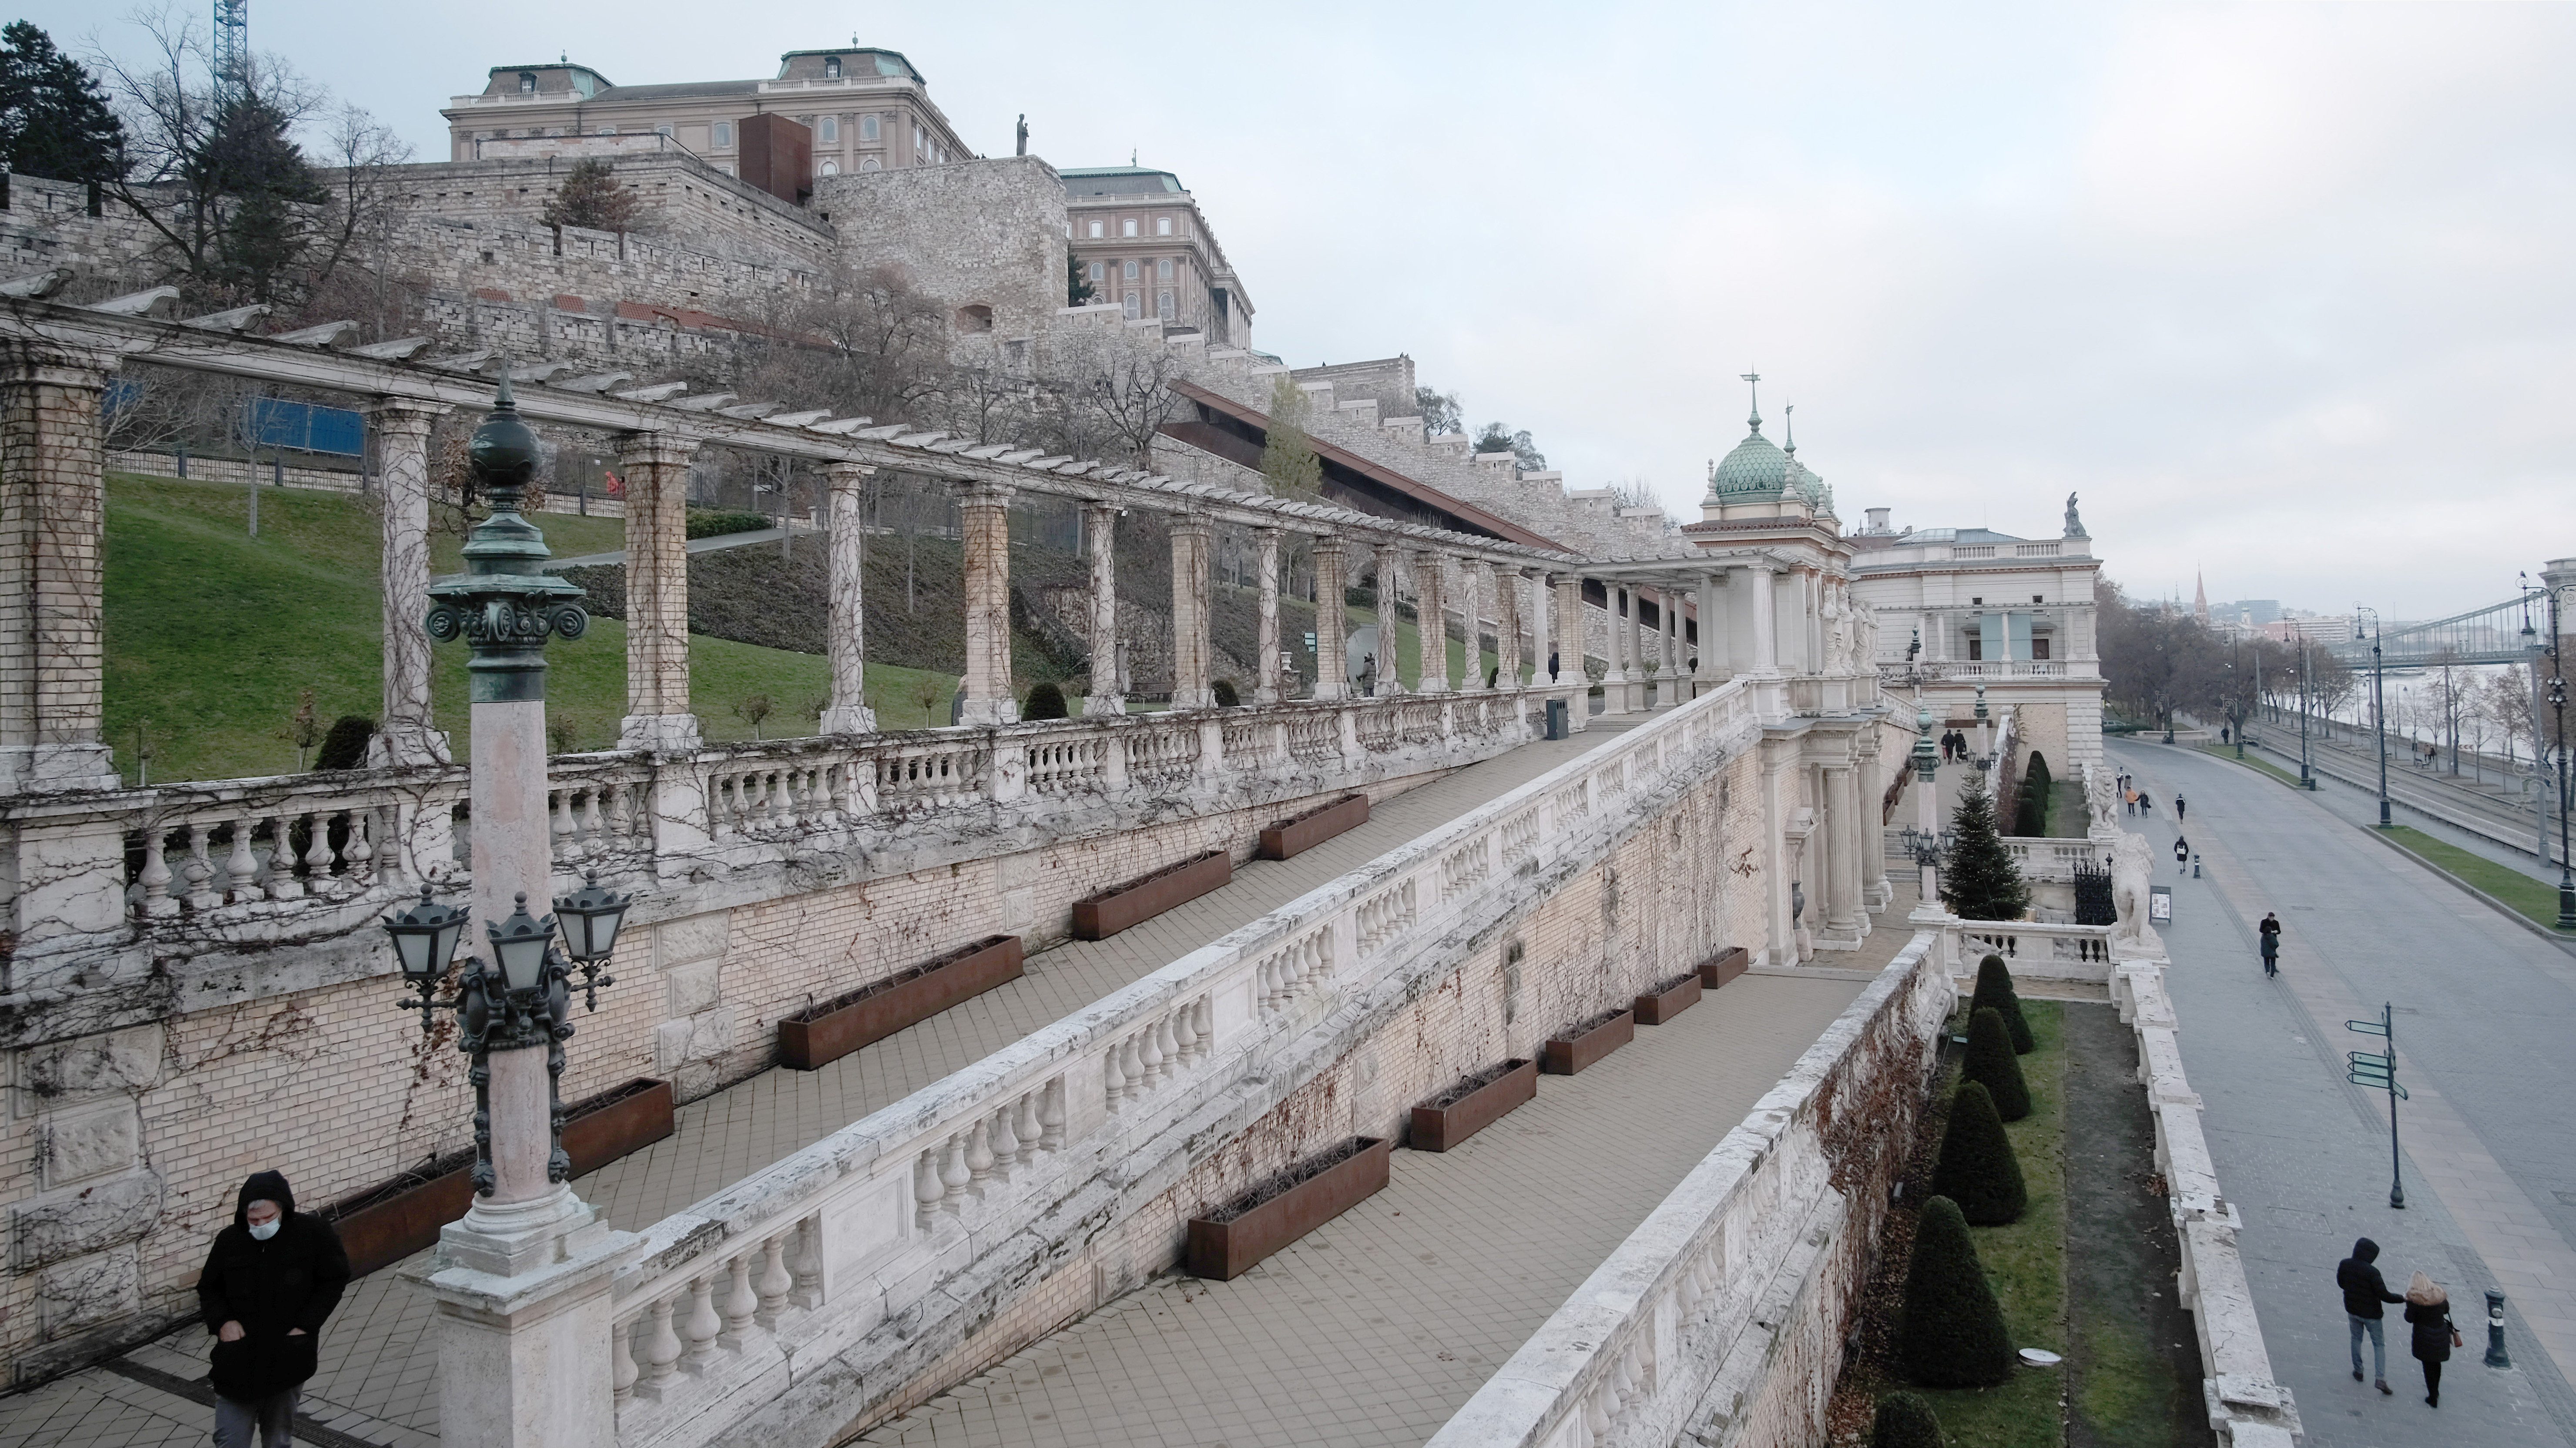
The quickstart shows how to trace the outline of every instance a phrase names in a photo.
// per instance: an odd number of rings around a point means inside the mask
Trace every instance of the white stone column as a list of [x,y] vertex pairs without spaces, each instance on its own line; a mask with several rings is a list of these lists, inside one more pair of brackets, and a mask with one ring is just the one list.
[[1751,597],[1751,619],[1753,638],[1752,672],[1767,677],[1777,677],[1781,671],[1778,637],[1776,574],[1770,566],[1757,564],[1743,570]]
[[1253,703],[1265,705],[1276,703],[1286,696],[1281,688],[1279,570],[1282,532],[1276,528],[1254,529],[1257,548],[1258,609],[1256,682]]
[[848,735],[875,732],[876,719],[865,695],[864,562],[867,534],[866,482],[874,469],[857,463],[839,462],[826,467],[828,514],[828,622],[827,645],[831,673],[830,700],[818,724],[824,735]]
[[1554,630],[1550,650],[1555,660],[1551,680],[1561,686],[1589,686],[1585,659],[1583,579],[1578,574],[1561,574],[1552,579],[1555,592],[1553,615]]
[[13,789],[98,789],[118,786],[110,749],[102,740],[104,443],[100,406],[114,359],[22,339],[0,340],[0,777]]
[[1659,608],[1663,625],[1661,643],[1662,656],[1658,676],[1659,703],[1665,706],[1677,706],[1685,700],[1682,666],[1682,607],[1680,591],[1667,583],[1658,585]]
[[1625,679],[1622,698],[1622,712],[1639,712],[1647,706],[1646,659],[1642,646],[1642,596],[1637,588],[1631,586],[1623,589],[1625,606],[1619,634],[1619,642]]
[[1426,694],[1449,692],[1450,686],[1447,669],[1445,621],[1446,617],[1445,583],[1441,557],[1431,552],[1416,553],[1414,562],[1419,664],[1417,690]]
[[370,744],[371,763],[396,767],[450,764],[453,759],[449,737],[433,725],[431,648],[425,626],[430,576],[428,536],[429,494],[427,442],[436,421],[447,407],[389,398],[378,400],[367,409],[367,420],[377,439],[382,490],[381,567],[383,598],[382,709],[378,731]]
[[1859,804],[1855,769],[1848,763],[1829,763],[1823,766],[1824,794],[1827,809],[1828,853],[1825,877],[1825,937],[1838,945],[1856,945],[1861,937],[1862,916],[1861,903],[1862,869],[1859,853],[1862,837],[1858,826]]
[[988,726],[1017,722],[1019,715],[1011,671],[1008,510],[1012,490],[1005,485],[981,482],[957,485],[963,556],[966,657],[961,724]]
[[1376,694],[1382,697],[1405,693],[1397,667],[1396,641],[1399,624],[1397,608],[1402,592],[1400,584],[1400,550],[1394,542],[1382,541],[1374,545],[1374,560],[1377,580],[1376,599],[1377,647]]
[[[1345,644],[1343,599],[1345,595],[1347,556],[1344,544],[1338,536],[1329,532],[1313,535],[1317,601],[1315,615],[1318,674],[1312,698],[1319,700],[1339,700],[1350,696]],[[1380,618],[1385,614],[1384,595],[1380,592]]]
[[1698,616],[1698,654],[1695,675],[1703,689],[1713,687],[1731,677],[1729,665],[1729,622],[1727,618],[1722,575],[1701,574],[1696,589]]
[[1209,563],[1213,526],[1208,517],[1178,513],[1169,522],[1172,571],[1172,610],[1174,681],[1170,707],[1176,710],[1209,708],[1214,703],[1210,680]]
[[1496,567],[1495,574],[1496,625],[1499,683],[1508,690],[1523,689],[1522,596],[1530,581],[1526,570],[1510,567]]
[[659,752],[691,752],[703,743],[690,698],[686,516],[688,476],[697,443],[668,435],[638,433],[619,438],[618,457],[626,483],[625,534],[627,561],[627,661],[628,713],[621,725],[621,748]]
[[1105,503],[1086,503],[1082,509],[1082,525],[1091,556],[1090,678],[1081,713],[1086,717],[1123,715],[1126,711],[1118,664],[1118,631],[1115,555],[1116,523],[1120,509]]
[[1627,679],[1625,626],[1630,594],[1618,582],[1605,580],[1605,610],[1607,617],[1605,636],[1605,672],[1602,680],[1605,714],[1624,714],[1628,712],[1626,686]]
[[[1470,556],[1462,556],[1454,561],[1459,584],[1459,606],[1464,627],[1465,639],[1458,687],[1467,690],[1480,689],[1484,681],[1479,634],[1482,594],[1479,561]],[[1445,658],[1445,642],[1442,652]]]

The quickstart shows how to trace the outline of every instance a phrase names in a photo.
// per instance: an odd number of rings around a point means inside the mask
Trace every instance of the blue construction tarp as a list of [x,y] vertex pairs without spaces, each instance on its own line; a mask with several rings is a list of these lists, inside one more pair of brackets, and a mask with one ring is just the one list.
[[355,456],[364,452],[363,415],[354,410],[267,399],[255,399],[249,403],[245,417],[246,440],[255,446]]

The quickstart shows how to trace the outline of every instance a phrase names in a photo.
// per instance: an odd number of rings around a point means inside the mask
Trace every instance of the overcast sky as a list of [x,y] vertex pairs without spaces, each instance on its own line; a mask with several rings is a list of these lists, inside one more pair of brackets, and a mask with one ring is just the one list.
[[[2333,612],[2364,600],[2399,618],[2455,611],[2509,595],[2518,570],[2576,552],[2576,147],[2576,9],[2561,5],[1747,5],[827,6],[809,3],[253,3],[251,40],[397,127],[427,160],[446,155],[440,107],[496,66],[567,54],[623,84],[771,75],[781,51],[857,40],[904,51],[969,145],[1003,155],[1025,110],[1035,152],[1062,166],[1142,162],[1176,171],[1200,200],[1257,308],[1254,343],[1298,366],[1410,353],[1424,382],[1464,394],[1470,419],[1524,426],[1573,486],[1639,477],[1692,520],[1708,464],[1744,434],[1744,371],[1760,370],[1768,432],[1794,400],[1802,456],[1832,484],[1848,527],[1885,505],[1900,526],[1974,525],[2054,537],[2071,490],[2112,576],[2136,593],[2255,597]],[[67,45],[134,46],[95,0],[44,0],[21,9]]]

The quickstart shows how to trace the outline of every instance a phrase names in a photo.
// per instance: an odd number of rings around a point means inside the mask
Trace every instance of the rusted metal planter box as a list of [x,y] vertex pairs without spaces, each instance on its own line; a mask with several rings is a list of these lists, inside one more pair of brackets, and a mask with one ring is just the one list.
[[1662,1025],[1700,1000],[1704,988],[1702,976],[1695,972],[1683,976],[1659,989],[1636,997],[1634,1007],[1635,1022],[1642,1025]]
[[1632,1040],[1634,1035],[1635,1011],[1628,1008],[1545,1043],[1541,1059],[1542,1070],[1549,1074],[1571,1075],[1581,1071]]
[[[407,1176],[326,1208],[348,1255],[353,1275],[370,1273],[436,1243],[442,1227],[463,1217],[473,1201],[470,1155],[424,1174]],[[674,1133],[674,1099],[669,1081],[639,1078],[576,1106],[567,1118],[562,1139],[578,1177]]]
[[1271,860],[1285,860],[1330,838],[1367,822],[1370,810],[1370,799],[1364,794],[1355,794],[1306,812],[1259,832],[1257,858]]
[[1197,1217],[1188,1224],[1186,1269],[1195,1277],[1228,1281],[1380,1190],[1388,1183],[1392,1142],[1384,1139],[1357,1138],[1357,1151],[1225,1221]]
[[1745,973],[1749,965],[1749,953],[1744,946],[1729,946],[1698,966],[1700,976],[1707,989],[1714,990]]
[[1419,1105],[1412,1108],[1408,1146],[1417,1151],[1446,1152],[1536,1095],[1537,1062],[1517,1059],[1505,1062],[1501,1074],[1443,1105]]
[[1024,954],[1020,936],[997,935],[975,942],[885,980],[816,1005],[798,1015],[781,1019],[778,1025],[780,1062],[796,1069],[813,1070],[1024,974]]
[[1075,903],[1072,935],[1083,940],[1102,940],[1231,882],[1231,858],[1225,850],[1214,850]]

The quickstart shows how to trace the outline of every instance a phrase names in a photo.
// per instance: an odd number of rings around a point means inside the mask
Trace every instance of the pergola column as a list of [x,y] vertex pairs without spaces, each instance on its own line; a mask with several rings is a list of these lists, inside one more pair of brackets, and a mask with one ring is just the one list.
[[[1464,627],[1465,643],[1458,687],[1462,689],[1482,688],[1483,682],[1482,653],[1479,640],[1482,593],[1479,559],[1463,556],[1455,560],[1459,587],[1459,604]],[[1445,642],[1441,653],[1445,659]]]
[[1007,485],[979,482],[957,485],[963,556],[966,662],[960,723],[973,727],[1014,723],[1020,717],[1011,674],[1008,510],[1012,491]]
[[1682,645],[1681,598],[1679,590],[1668,584],[1658,584],[1658,592],[1662,626],[1660,669],[1657,676],[1659,700],[1665,706],[1676,706],[1684,701],[1681,655]]
[[1615,581],[1605,582],[1605,609],[1608,621],[1605,640],[1604,713],[1623,714],[1627,712],[1626,684],[1628,673],[1625,662],[1625,620],[1630,597],[1626,589]]
[[[1580,575],[1564,574],[1554,577],[1554,640],[1550,650],[1555,657],[1550,681],[1561,686],[1586,686],[1583,579]],[[1576,713],[1580,718],[1588,712],[1588,704],[1578,702]]]
[[1255,674],[1254,703],[1264,705],[1277,703],[1284,697],[1281,681],[1279,570],[1282,530],[1275,528],[1254,529],[1257,551],[1258,603],[1257,638],[1258,657]]
[[702,739],[690,698],[686,516],[689,469],[698,443],[668,434],[635,433],[619,438],[618,458],[626,484],[625,538],[627,559],[628,713],[621,724],[621,748],[662,752],[689,752],[701,747]]
[[1210,683],[1209,601],[1212,522],[1202,515],[1180,514],[1170,520],[1174,684],[1170,707],[1176,710],[1212,707],[1214,701]]
[[1401,695],[1404,691],[1396,665],[1397,605],[1400,598],[1400,550],[1392,541],[1374,544],[1374,561],[1376,573],[1377,659],[1375,690],[1378,696]]
[[839,462],[825,468],[828,496],[828,650],[831,675],[830,700],[819,721],[820,732],[826,735],[868,734],[876,729],[876,717],[866,703],[863,576],[866,540],[866,481],[874,469],[857,463]]
[[1445,622],[1446,611],[1445,588],[1441,558],[1436,554],[1425,552],[1414,555],[1419,656],[1417,689],[1423,693],[1446,693],[1450,687],[1447,669]]
[[1081,510],[1083,533],[1091,555],[1090,675],[1081,713],[1086,717],[1123,715],[1126,711],[1119,659],[1115,555],[1115,531],[1120,509],[1108,503],[1086,503]]
[[1732,676],[1729,666],[1729,623],[1722,593],[1723,577],[1713,574],[1701,574],[1698,580],[1696,591],[1698,614],[1698,655],[1695,676],[1703,687],[1712,687]]
[[116,787],[111,750],[102,742],[104,441],[100,409],[113,359],[25,340],[0,342],[0,778],[10,790]]
[[1523,569],[1499,567],[1494,568],[1498,680],[1502,687],[1513,690],[1522,689],[1521,595],[1529,580]]
[[1620,623],[1619,638],[1623,669],[1621,712],[1634,712],[1644,706],[1644,656],[1641,645],[1642,594],[1632,585],[1624,590],[1625,610]]
[[436,420],[448,410],[445,406],[382,398],[367,409],[367,423],[377,438],[383,498],[381,534],[382,620],[382,701],[379,728],[370,745],[371,763],[392,766],[440,765],[453,762],[449,738],[433,724],[430,641],[425,626],[429,585],[427,443]]
[[[1313,547],[1317,600],[1315,615],[1317,676],[1312,697],[1318,700],[1339,700],[1349,696],[1342,601],[1345,593],[1346,555],[1341,538],[1328,532],[1314,535]],[[1384,616],[1384,595],[1380,594],[1380,615]]]

